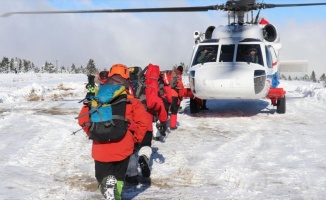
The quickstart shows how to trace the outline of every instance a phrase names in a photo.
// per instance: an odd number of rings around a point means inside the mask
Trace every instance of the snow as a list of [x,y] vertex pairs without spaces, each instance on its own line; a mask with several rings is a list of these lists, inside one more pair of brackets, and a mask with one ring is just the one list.
[[[326,90],[322,84],[296,81],[282,81],[280,86],[286,90],[287,104],[287,114],[277,114],[269,99],[255,100],[209,100],[207,104],[210,110],[193,115],[189,113],[189,99],[182,100],[183,109],[178,116],[179,129],[169,132],[166,140],[162,142],[154,141],[152,146],[154,153],[151,159],[152,172],[150,185],[141,184],[136,187],[126,187],[123,193],[123,199],[323,199],[326,195],[326,123],[325,112]],[[94,164],[90,154],[91,142],[81,130],[73,136],[72,132],[80,129],[75,118],[78,114],[81,104],[77,102],[84,98],[87,75],[57,74],[0,74],[0,181],[0,199],[10,200],[17,199],[102,199],[94,176]]]

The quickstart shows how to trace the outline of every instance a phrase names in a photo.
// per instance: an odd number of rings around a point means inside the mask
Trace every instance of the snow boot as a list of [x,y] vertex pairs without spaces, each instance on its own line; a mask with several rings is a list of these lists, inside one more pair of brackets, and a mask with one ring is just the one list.
[[150,177],[149,159],[144,155],[140,155],[142,156],[139,156],[139,162],[142,174],[142,176],[146,178]]
[[115,200],[122,200],[122,190],[124,185],[124,181],[122,181],[118,180],[116,184],[116,187]]
[[114,175],[110,175],[106,178],[104,178],[100,185],[100,190],[104,198],[104,199],[109,200],[115,200],[116,186],[117,180]]
[[138,185],[139,183],[138,179],[138,175],[134,176],[128,176],[128,174],[125,178],[125,181],[130,184],[133,185]]

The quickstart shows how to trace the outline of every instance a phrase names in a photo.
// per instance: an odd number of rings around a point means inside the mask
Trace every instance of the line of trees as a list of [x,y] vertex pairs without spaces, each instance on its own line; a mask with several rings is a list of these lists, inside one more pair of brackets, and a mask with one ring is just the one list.
[[95,63],[93,59],[90,59],[86,65],[86,67],[81,66],[77,67],[73,64],[69,67],[67,68],[63,66],[59,67],[56,66],[50,62],[45,61],[45,64],[40,67],[35,66],[34,63],[28,60],[22,59],[16,57],[10,59],[4,56],[0,64],[0,73],[26,73],[30,72],[39,73],[63,73],[80,74],[78,73],[86,74],[90,74],[97,73],[99,70],[96,68]]
[[293,80],[310,81],[315,82],[326,81],[326,76],[324,72],[318,80],[316,77],[316,75],[314,71],[312,71],[312,73],[309,77],[306,73],[305,75],[301,77],[295,76],[296,77],[291,77],[290,75],[287,77],[283,74],[280,75],[280,79],[287,80]]
[[[3,57],[3,58],[0,64],[0,73],[26,73],[30,72],[39,73],[60,73],[83,74],[95,74],[99,72],[99,69],[97,68],[93,59],[89,59],[89,60],[85,67],[81,66],[77,67],[73,64],[67,68],[63,66],[58,68],[50,62],[46,61],[44,65],[40,67],[35,66],[34,63],[28,60],[17,58],[11,58]],[[326,76],[324,72],[318,80],[314,71],[312,73],[309,77],[307,74],[301,77],[295,77],[287,76],[287,77],[283,74],[280,75],[280,79],[287,80],[297,80],[317,82],[322,81],[326,81]],[[188,69],[182,61],[180,64],[173,66],[173,69],[180,65],[184,66],[184,71],[186,74]]]

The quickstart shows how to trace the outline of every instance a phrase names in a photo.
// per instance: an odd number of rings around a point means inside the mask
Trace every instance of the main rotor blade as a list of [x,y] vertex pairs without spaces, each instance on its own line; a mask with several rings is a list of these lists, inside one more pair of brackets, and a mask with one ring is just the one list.
[[2,17],[7,17],[16,14],[62,14],[67,13],[65,14],[72,13],[126,13],[147,12],[197,12],[213,10],[218,10],[220,6],[218,5],[210,5],[212,6],[208,6],[188,7],[175,7],[155,8],[145,8],[125,9],[112,9],[92,10],[76,10],[56,11],[37,11],[9,12],[2,15]]
[[290,7],[305,6],[311,6],[326,5],[326,3],[313,3],[297,4],[267,4],[261,3],[263,4],[256,4],[261,6],[263,6],[258,8],[264,8],[262,9],[268,8],[283,7]]
[[255,3],[255,0],[227,0],[226,4],[206,6],[188,7],[175,7],[153,8],[145,8],[123,9],[113,9],[91,10],[77,10],[55,11],[33,11],[11,12],[6,13],[0,16],[3,17],[7,17],[16,14],[57,14],[80,13],[127,13],[148,12],[199,12],[212,10],[235,11],[235,12],[242,11],[246,12],[252,10],[271,8],[282,7],[310,6],[326,5],[326,3],[316,3],[294,4],[273,4],[259,3]]

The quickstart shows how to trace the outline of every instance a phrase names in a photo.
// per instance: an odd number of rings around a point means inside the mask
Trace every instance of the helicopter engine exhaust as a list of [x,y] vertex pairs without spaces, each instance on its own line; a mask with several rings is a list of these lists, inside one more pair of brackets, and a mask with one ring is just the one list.
[[264,39],[269,42],[274,42],[276,39],[278,35],[276,28],[271,24],[267,24],[263,29],[263,31]]
[[215,26],[210,26],[206,29],[205,34],[205,39],[211,39],[212,38],[212,34],[215,28]]

